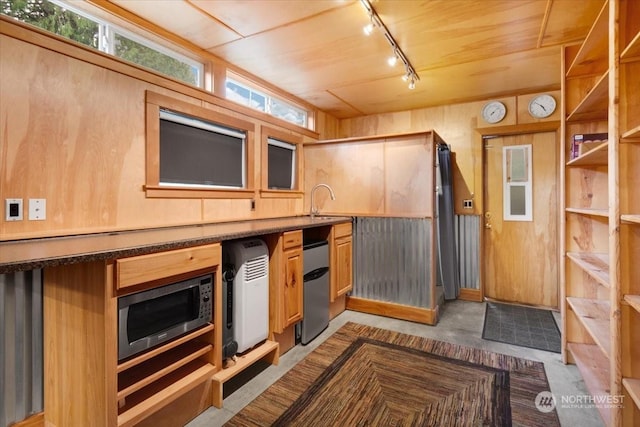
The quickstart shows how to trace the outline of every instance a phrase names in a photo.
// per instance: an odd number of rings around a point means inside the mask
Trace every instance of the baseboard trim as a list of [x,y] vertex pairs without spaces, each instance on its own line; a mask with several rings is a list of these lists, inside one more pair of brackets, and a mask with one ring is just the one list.
[[12,427],[44,427],[44,411],[39,413],[35,414],[24,420],[12,424]]
[[346,304],[346,308],[350,310],[389,317],[403,320],[407,320],[430,325],[436,325],[438,318],[438,313],[437,309],[428,309],[387,302],[373,300],[355,297],[347,297]]
[[458,299],[468,301],[479,302],[483,302],[482,293],[479,289],[461,288],[458,297]]

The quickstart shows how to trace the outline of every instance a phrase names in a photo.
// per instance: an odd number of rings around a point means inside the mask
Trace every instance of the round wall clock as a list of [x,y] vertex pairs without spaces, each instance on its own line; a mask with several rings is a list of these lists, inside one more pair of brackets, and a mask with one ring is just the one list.
[[491,124],[501,122],[499,121],[503,120],[506,114],[506,108],[505,104],[499,101],[491,101],[484,105],[482,109],[482,117],[484,121]]
[[530,102],[529,101],[528,110],[532,117],[537,118],[545,118],[550,116],[555,111],[556,107],[556,101],[551,95],[547,94],[543,94],[533,97]]

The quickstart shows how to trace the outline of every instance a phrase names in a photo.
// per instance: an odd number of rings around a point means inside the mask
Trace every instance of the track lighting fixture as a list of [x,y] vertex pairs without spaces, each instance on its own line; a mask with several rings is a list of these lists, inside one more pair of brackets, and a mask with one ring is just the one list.
[[386,27],[369,1],[370,0],[360,0],[368,15],[371,22],[362,29],[367,36],[372,33],[375,27],[380,28],[391,47],[393,52],[387,61],[390,66],[395,66],[398,60],[403,62],[405,69],[405,73],[402,77],[402,81],[409,82],[407,87],[411,90],[415,89],[415,84],[420,78],[404,53],[398,45],[395,40]]

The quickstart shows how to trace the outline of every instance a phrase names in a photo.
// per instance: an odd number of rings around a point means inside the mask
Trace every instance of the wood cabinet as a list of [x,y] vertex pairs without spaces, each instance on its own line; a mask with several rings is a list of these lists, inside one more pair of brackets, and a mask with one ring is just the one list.
[[352,253],[352,223],[337,224],[333,228],[332,263],[332,274],[330,298],[332,303],[336,298],[352,290],[353,286]]
[[[210,379],[221,366],[220,330],[214,326],[219,323],[221,310],[213,306],[213,322],[134,357],[118,362],[117,301],[121,295],[178,281],[192,274],[214,273],[213,303],[217,304],[221,301],[219,268],[221,261],[220,244],[209,245],[111,261],[100,261],[54,267],[46,270],[44,289],[45,362],[47,379],[45,383],[45,424],[50,425],[85,425],[128,426],[144,421],[154,423],[154,418],[169,405],[179,401],[180,415],[171,419],[176,423],[184,423],[195,416],[211,403]],[[164,265],[165,276],[158,274],[154,266]]]
[[[623,405],[596,405],[606,425],[636,425],[640,420],[638,415],[640,382],[640,321],[635,296],[640,294],[638,258],[640,246],[639,216],[640,202],[634,191],[640,183],[638,164],[640,160],[640,88],[637,77],[640,73],[640,7],[636,1],[608,0],[604,5],[585,41],[579,45],[565,46],[563,54],[563,133],[565,145],[564,234],[565,261],[561,272],[563,299],[563,360],[577,365],[591,394],[595,396],[610,396],[616,404],[624,394]],[[596,135],[589,149],[575,150],[577,135],[607,134],[604,139]]]
[[303,319],[303,266],[302,243],[302,230],[295,230],[264,237],[270,251],[269,272],[269,300],[270,308],[269,313],[270,325],[269,332],[280,334],[289,326]]

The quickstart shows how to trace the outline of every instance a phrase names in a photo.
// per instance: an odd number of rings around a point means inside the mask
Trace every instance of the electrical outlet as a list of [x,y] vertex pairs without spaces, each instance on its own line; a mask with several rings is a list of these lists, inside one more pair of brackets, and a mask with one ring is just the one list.
[[19,221],[23,220],[23,199],[5,199],[5,221]]
[[28,220],[46,220],[46,199],[29,199],[29,215]]
[[463,208],[466,209],[473,209],[473,200],[471,199],[464,199],[463,202]]

